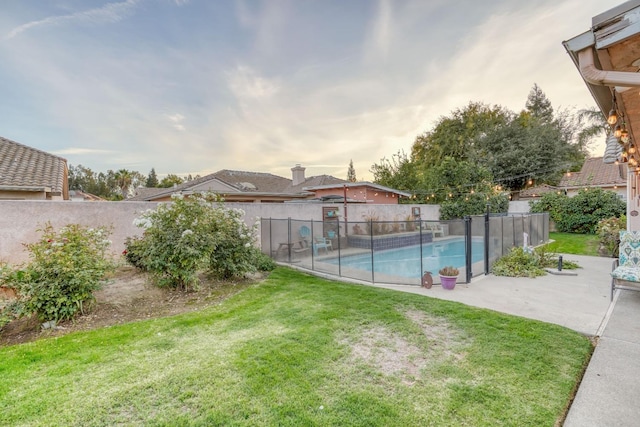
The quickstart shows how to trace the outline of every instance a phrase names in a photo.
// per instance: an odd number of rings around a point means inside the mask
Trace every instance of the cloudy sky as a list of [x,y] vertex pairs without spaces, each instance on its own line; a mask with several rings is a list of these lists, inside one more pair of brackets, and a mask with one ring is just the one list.
[[[353,159],[358,179],[371,179],[370,166],[402,149],[409,152],[416,135],[433,128],[435,120],[473,101],[502,105],[516,112],[523,109],[531,87],[537,82],[555,108],[584,108],[596,105],[561,43],[589,29],[592,17],[620,4],[623,0],[263,0],[2,0],[0,7],[0,136],[65,157],[70,164],[87,166],[96,171],[125,168],[146,173],[154,166],[158,174],[206,174],[222,169],[262,171],[290,177],[290,168],[299,163],[307,168],[307,176],[325,174],[346,178],[348,162]],[[593,147],[595,155],[601,155],[603,144]]]

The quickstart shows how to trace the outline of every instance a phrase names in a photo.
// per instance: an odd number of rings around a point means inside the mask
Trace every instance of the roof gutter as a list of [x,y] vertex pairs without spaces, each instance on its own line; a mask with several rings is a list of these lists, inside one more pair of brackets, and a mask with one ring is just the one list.
[[585,81],[594,85],[616,87],[614,86],[629,87],[640,87],[640,73],[633,72],[605,71],[595,67],[593,49],[589,47],[578,52],[579,70]]

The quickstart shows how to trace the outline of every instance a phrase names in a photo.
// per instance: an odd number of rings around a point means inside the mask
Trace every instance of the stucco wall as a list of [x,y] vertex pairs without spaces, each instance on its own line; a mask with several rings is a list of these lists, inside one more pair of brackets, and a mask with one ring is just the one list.
[[[153,209],[158,204],[153,202],[69,202],[33,201],[0,201],[0,260],[14,264],[28,260],[28,253],[24,250],[23,243],[35,242],[40,234],[36,230],[49,221],[54,227],[61,227],[67,224],[76,223],[87,226],[113,226],[112,243],[112,254],[119,255],[124,248],[125,237],[141,234],[141,230],[133,225],[133,219],[146,209]],[[229,207],[239,208],[245,210],[245,222],[250,225],[254,223],[257,217],[281,219],[289,218],[307,220],[322,221],[322,207],[334,207],[339,211],[340,219],[344,220],[344,204],[296,203],[227,203]],[[439,216],[439,205],[395,205],[349,204],[347,213],[349,222],[364,221],[370,216],[376,216],[380,221],[404,220],[411,214],[413,206],[420,207],[422,220],[437,220]]]

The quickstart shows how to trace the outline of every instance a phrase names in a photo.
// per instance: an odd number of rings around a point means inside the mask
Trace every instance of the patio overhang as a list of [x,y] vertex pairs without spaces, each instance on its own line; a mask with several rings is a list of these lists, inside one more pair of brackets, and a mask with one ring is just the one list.
[[639,196],[638,173],[640,169],[640,0],[630,0],[592,18],[591,29],[562,43],[570,56],[602,114],[607,117],[612,109],[617,110],[629,135],[628,143],[623,143],[629,170],[628,179],[628,216],[628,229],[640,229],[640,219],[638,215],[636,203]]

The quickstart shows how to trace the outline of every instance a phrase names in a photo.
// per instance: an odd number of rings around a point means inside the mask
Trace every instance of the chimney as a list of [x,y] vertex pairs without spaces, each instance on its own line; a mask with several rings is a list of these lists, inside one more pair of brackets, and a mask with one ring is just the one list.
[[301,165],[297,163],[295,167],[291,169],[292,173],[292,181],[293,181],[292,185],[295,186],[300,184],[304,182],[305,180],[305,168],[301,167]]

